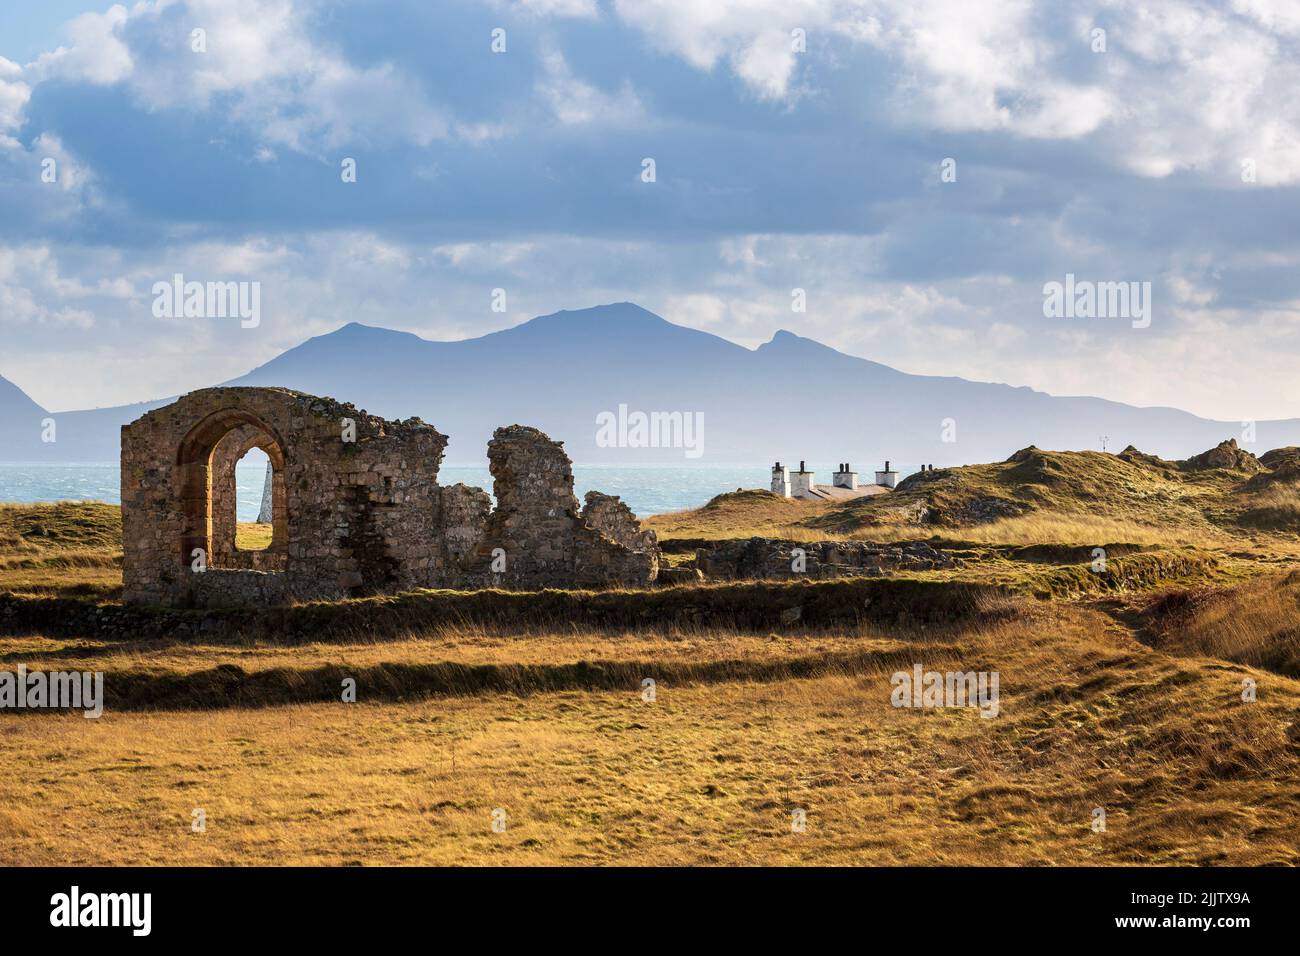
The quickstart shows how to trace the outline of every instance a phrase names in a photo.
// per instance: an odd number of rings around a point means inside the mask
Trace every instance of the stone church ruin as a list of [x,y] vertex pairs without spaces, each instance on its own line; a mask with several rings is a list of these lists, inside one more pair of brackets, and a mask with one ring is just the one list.
[[[202,607],[266,605],[391,593],[418,588],[564,588],[649,585],[657,578],[660,554],[653,532],[642,531],[632,511],[617,498],[590,491],[581,511],[574,495],[572,465],[561,444],[530,426],[514,425],[497,429],[487,448],[496,506],[483,489],[436,482],[448,438],[418,418],[390,422],[343,403],[282,388],[228,387],[197,390],[122,427],[121,466],[125,601],[132,603]],[[247,551],[236,547],[235,464],[254,447],[265,451],[270,463],[271,543],[264,551]]]

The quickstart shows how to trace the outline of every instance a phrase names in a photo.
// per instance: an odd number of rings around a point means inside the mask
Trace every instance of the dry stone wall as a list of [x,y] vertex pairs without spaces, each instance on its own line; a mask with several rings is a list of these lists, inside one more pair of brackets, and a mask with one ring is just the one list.
[[[571,464],[561,445],[534,428],[518,425],[498,429],[488,447],[496,504],[483,489],[436,483],[447,438],[417,418],[394,423],[333,400],[277,388],[215,388],[192,393],[122,428],[122,491],[125,593],[127,602],[182,606],[256,606],[397,592],[421,587],[470,588],[493,586],[509,588],[643,586],[655,581],[660,558],[653,534],[643,533],[629,509],[615,498],[589,495],[585,512],[578,511]],[[235,548],[234,465],[252,446],[266,450],[272,466],[273,545],[264,552],[244,552]]]
[[708,578],[718,580],[825,578],[864,576],[881,576],[895,571],[948,569],[962,567],[962,559],[922,542],[899,544],[878,544],[850,541],[799,542],[755,537],[744,540],[722,542],[716,545],[698,549],[694,561],[689,564]]

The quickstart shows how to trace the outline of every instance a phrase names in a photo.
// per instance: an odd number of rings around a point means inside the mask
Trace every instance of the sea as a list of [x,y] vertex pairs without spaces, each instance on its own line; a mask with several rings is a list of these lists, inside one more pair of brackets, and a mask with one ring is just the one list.
[[[643,517],[699,507],[718,494],[744,488],[769,488],[770,464],[747,465],[637,466],[574,466],[575,491],[579,501],[589,489],[620,496],[636,514]],[[91,500],[120,503],[119,465],[115,462],[102,463],[54,464],[0,463],[0,502],[23,503],[74,500]],[[240,462],[236,469],[238,521],[256,521],[260,507],[265,477],[265,457],[254,461],[251,455]],[[448,485],[460,482],[492,491],[492,479],[485,462],[482,466],[445,464],[439,469],[438,483]],[[819,482],[829,483],[834,464],[819,468]]]

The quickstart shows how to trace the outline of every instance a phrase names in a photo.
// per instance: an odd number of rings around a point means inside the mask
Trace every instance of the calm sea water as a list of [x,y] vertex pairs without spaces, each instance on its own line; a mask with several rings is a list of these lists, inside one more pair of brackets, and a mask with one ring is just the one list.
[[[579,499],[592,488],[621,497],[637,514],[643,516],[697,507],[720,493],[743,488],[767,488],[770,482],[770,465],[718,466],[686,467],[638,467],[574,466],[575,490]],[[70,500],[97,500],[118,504],[120,499],[119,466],[115,463],[63,464],[0,463],[0,502],[28,502]],[[239,521],[255,521],[259,512],[265,474],[265,458],[260,462],[245,460],[236,469]],[[444,465],[439,472],[440,484],[462,483],[492,491],[492,479],[485,464],[481,467]],[[823,469],[824,481],[829,479],[830,471]]]

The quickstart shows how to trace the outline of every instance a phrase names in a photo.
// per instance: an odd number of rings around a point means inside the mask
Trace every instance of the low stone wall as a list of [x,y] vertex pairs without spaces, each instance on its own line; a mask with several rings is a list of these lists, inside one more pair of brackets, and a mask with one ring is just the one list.
[[922,542],[880,545],[865,542],[827,541],[804,543],[778,539],[752,538],[747,540],[721,542],[715,546],[699,548],[692,566],[710,580],[829,578],[849,576],[879,576],[896,571],[915,571],[957,568],[964,564],[961,559]]
[[0,594],[0,635],[40,635],[108,640],[185,639],[237,642],[253,639],[286,644],[399,636],[445,624],[474,624],[508,633],[531,627],[651,628],[698,627],[736,628],[761,632],[789,627],[799,629],[851,625],[864,621],[909,625],[999,614],[999,588],[942,581],[886,578],[826,581],[752,582],[638,590],[422,591],[390,596],[257,608],[242,607],[186,609],[97,604],[69,598],[27,598]]
[[194,603],[202,607],[240,607],[252,603],[260,605],[272,605],[285,603],[290,597],[288,592],[289,580],[283,573],[248,570],[211,568],[202,573],[194,573],[190,582]]

